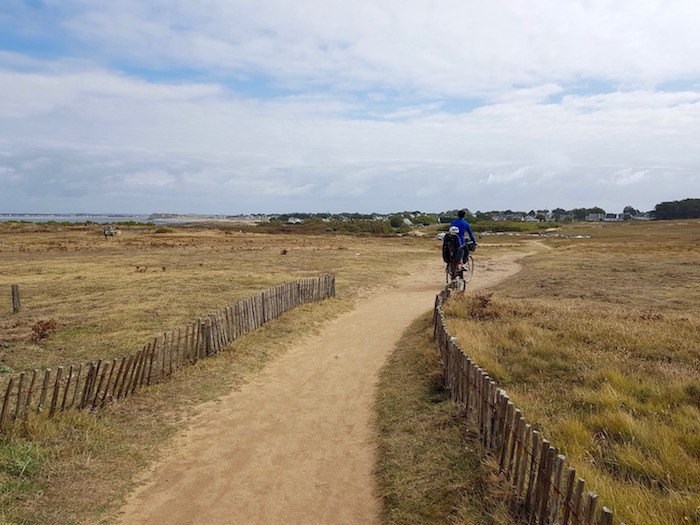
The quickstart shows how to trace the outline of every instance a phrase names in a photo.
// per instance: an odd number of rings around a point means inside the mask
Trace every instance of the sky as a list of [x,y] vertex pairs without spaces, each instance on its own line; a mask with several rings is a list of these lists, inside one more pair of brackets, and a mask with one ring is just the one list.
[[646,212],[660,202],[700,197],[700,7],[698,0],[302,0],[0,0],[0,213],[154,213],[239,214],[243,213],[439,211],[465,207],[473,211],[601,207],[613,213],[628,205]]

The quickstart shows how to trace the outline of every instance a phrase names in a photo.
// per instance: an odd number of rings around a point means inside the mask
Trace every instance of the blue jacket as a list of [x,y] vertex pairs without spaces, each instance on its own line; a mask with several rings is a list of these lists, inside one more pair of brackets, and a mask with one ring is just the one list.
[[476,242],[471,228],[468,222],[463,219],[457,218],[451,222],[450,226],[456,226],[459,230],[458,236],[460,241],[460,245],[463,245],[465,241],[465,232],[468,232],[470,240],[473,242]]

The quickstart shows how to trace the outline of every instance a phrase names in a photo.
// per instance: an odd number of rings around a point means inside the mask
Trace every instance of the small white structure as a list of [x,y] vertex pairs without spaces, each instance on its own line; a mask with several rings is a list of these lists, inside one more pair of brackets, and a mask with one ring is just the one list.
[[607,222],[612,222],[623,221],[624,219],[624,214],[606,213],[604,218],[603,220]]

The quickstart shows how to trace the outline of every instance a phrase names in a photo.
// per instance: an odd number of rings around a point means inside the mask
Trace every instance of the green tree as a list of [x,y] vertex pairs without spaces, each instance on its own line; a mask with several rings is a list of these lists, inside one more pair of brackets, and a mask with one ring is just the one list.
[[563,208],[556,208],[552,210],[552,214],[553,214],[555,220],[559,220],[564,217],[567,213]]
[[569,212],[573,217],[574,220],[581,221],[585,220],[587,215],[589,214],[588,209],[584,208],[574,208],[576,209],[569,210]]
[[403,224],[403,217],[400,215],[392,215],[389,219],[390,225],[394,228],[398,228],[402,226]]
[[625,220],[641,215],[641,212],[633,207],[628,205],[624,207],[623,212],[623,216]]
[[664,202],[657,204],[653,213],[655,219],[659,220],[700,218],[700,199],[689,199],[691,198],[677,201]]

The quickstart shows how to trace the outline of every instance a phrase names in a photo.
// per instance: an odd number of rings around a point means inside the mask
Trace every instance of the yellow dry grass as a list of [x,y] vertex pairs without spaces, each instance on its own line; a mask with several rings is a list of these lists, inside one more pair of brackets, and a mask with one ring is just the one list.
[[[98,357],[109,358],[133,352],[158,333],[181,326],[197,317],[282,282],[332,272],[336,273],[339,298],[353,299],[361,288],[384,281],[399,272],[405,259],[428,255],[436,249],[435,242],[410,238],[381,239],[373,237],[265,235],[218,229],[188,228],[168,228],[170,233],[157,234],[158,228],[133,227],[117,237],[105,239],[99,227],[13,224],[1,224],[0,232],[0,293],[5,290],[6,300],[0,303],[0,341],[5,345],[0,364],[18,370],[69,364]],[[59,329],[37,344],[32,342],[32,327],[40,320],[55,320]],[[23,308],[19,316],[11,313],[10,286],[19,283]]]
[[467,296],[460,300],[451,300],[446,308],[450,318],[450,331],[457,336],[465,350],[498,381],[525,415],[564,452],[591,489],[626,522],[641,525],[700,522],[700,242],[700,221],[575,225],[576,232],[591,235],[591,239],[546,241],[553,249],[526,259],[523,272],[495,288],[492,298]]
[[[228,352],[177,372],[173,380],[151,388],[98,414],[71,413],[50,421],[42,414],[0,436],[0,524],[48,524],[107,523],[132,485],[132,476],[167,451],[167,442],[198,402],[214,399],[234,388],[295,340],[351,306],[354,300],[378,286],[390,286],[394,277],[405,272],[405,265],[421,258],[439,258],[439,242],[433,239],[404,237],[383,238],[333,235],[265,235],[218,228],[166,228],[128,226],[119,237],[104,239],[99,225],[64,225],[0,224],[0,293],[5,289],[6,301],[0,301],[0,364],[5,372],[73,364],[132,353],[154,336],[278,283],[328,272],[336,273],[338,298],[300,307],[237,341]],[[33,340],[33,327],[40,321],[54,320],[58,326],[43,339]],[[20,314],[11,313],[10,284],[19,283],[23,308]]]

